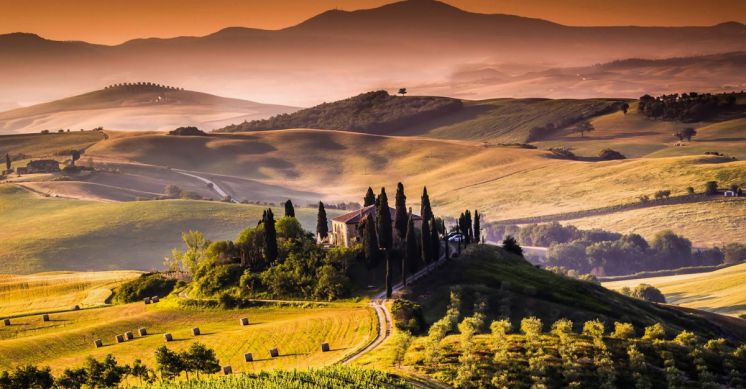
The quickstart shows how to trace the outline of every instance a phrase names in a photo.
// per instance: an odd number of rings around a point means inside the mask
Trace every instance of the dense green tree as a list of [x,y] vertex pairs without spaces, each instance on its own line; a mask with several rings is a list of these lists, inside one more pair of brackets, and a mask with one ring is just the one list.
[[473,224],[471,212],[467,209],[464,214],[465,218],[464,225],[465,225],[465,229],[464,233],[466,236],[466,243],[470,245],[473,241],[474,234],[473,233]]
[[130,374],[138,379],[138,384],[142,386],[143,381],[147,383],[152,383],[156,378],[154,373],[151,369],[144,365],[140,359],[135,359],[133,363],[130,368]]
[[0,374],[0,388],[5,389],[25,389],[29,388],[38,389],[48,389],[54,387],[54,380],[49,367],[39,368],[32,365],[19,365],[10,373],[5,371]]
[[716,195],[718,192],[718,183],[715,181],[710,181],[706,183],[705,188],[705,194],[710,195]]
[[369,187],[364,197],[364,207],[370,206],[375,204],[376,202],[376,197],[371,187]]
[[432,236],[430,229],[430,224],[429,220],[422,219],[421,236],[421,245],[420,243],[421,251],[421,260],[423,264],[428,265],[432,260],[432,248],[433,246],[431,242]]
[[502,243],[502,248],[506,251],[523,257],[523,251],[519,244],[516,241],[514,237],[509,235],[505,237]]
[[184,362],[179,354],[169,349],[165,346],[161,346],[155,350],[155,359],[157,367],[161,374],[162,379],[172,379],[178,377],[184,369]]
[[5,160],[6,166],[6,170],[11,170],[11,161],[10,157],[8,153],[6,153]]
[[321,239],[325,239],[328,235],[329,230],[328,229],[328,224],[326,212],[323,203],[319,201],[316,232]]
[[[88,371],[84,368],[77,368],[71,369],[69,368],[64,370],[62,374],[55,380],[57,386],[61,388],[68,389],[79,389],[85,385],[88,381]],[[4,387],[0,384],[0,388]]]
[[691,241],[668,230],[664,230],[656,234],[651,244],[652,248],[657,251],[658,260],[661,268],[671,267],[669,268],[683,267],[692,265],[692,246]]
[[393,243],[393,230],[390,210],[386,193],[385,188],[381,188],[381,192],[378,197],[377,201],[378,203],[376,219],[379,246],[383,251],[386,264],[386,280],[385,278],[387,298],[391,298],[392,288],[392,280],[391,251]]
[[80,159],[81,155],[79,151],[77,150],[73,150],[71,153],[71,165],[74,166],[75,166],[75,162]]
[[288,217],[295,217],[295,211],[294,206],[291,200],[289,198],[284,204],[285,212],[285,216]]
[[426,187],[423,187],[423,193],[421,199],[421,209],[420,213],[423,221],[428,221],[433,217],[431,205],[428,193]]
[[187,374],[187,380],[189,372],[196,372],[198,379],[200,373],[209,374],[213,374],[220,371],[220,364],[218,359],[216,358],[214,350],[213,350],[198,342],[195,342],[185,351],[180,354],[180,358],[183,363],[184,370]]
[[363,239],[363,247],[366,264],[369,270],[375,268],[379,263],[381,255],[375,224],[371,218],[367,217],[362,221]]
[[403,256],[402,263],[402,283],[406,286],[406,273],[408,272],[415,273],[419,267],[418,265],[420,261],[420,253],[418,249],[416,233],[415,231],[413,218],[411,213],[407,224],[406,245],[405,255]]
[[478,212],[477,210],[474,211],[474,215],[473,232],[474,240],[477,244],[481,242],[481,219],[480,221],[481,216]]
[[395,201],[395,209],[396,209],[394,226],[395,225],[398,236],[402,242],[405,240],[407,232],[407,228],[409,216],[407,212],[406,203],[406,197],[403,185],[400,181],[397,185],[397,189]]
[[124,378],[129,372],[129,368],[125,365],[119,365],[114,357],[110,354],[108,354],[103,361],[99,361],[89,356],[86,360],[85,368],[88,375],[87,385],[92,388],[105,388],[116,387]]
[[265,211],[263,220],[265,244],[264,247],[264,254],[266,262],[272,264],[277,260],[278,256],[277,234],[274,216],[270,207]]

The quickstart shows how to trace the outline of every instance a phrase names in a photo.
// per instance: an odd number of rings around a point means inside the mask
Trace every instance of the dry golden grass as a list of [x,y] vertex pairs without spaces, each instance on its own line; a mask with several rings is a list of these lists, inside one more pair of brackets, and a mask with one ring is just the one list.
[[[50,322],[42,322],[38,315],[14,319],[12,327],[0,327],[0,371],[24,363],[48,365],[57,373],[68,367],[80,366],[88,355],[101,359],[111,352],[120,362],[129,363],[138,358],[151,367],[155,367],[153,356],[156,347],[166,344],[162,335],[167,332],[173,334],[175,341],[167,344],[169,348],[181,350],[198,341],[214,349],[221,364],[232,365],[234,372],[255,371],[274,368],[301,368],[328,365],[366,344],[375,334],[377,321],[372,310],[363,304],[349,303],[334,303],[319,307],[279,307],[271,306],[237,310],[179,308],[176,301],[166,299],[155,305],[137,303],[90,310],[52,314]],[[120,344],[115,344],[114,337],[127,331],[136,332],[139,327],[147,327],[149,335]],[[281,357],[269,359],[268,350],[279,346]],[[245,363],[243,353],[253,352],[255,363]],[[248,327],[239,326],[240,317],[248,317],[251,323]],[[321,353],[321,342],[329,342],[331,352]],[[104,348],[95,349],[94,339],[103,339]],[[202,335],[195,338],[190,331],[194,327],[199,327]]]
[[669,303],[686,307],[699,309],[736,316],[746,314],[746,264],[740,264],[712,272],[628,280],[603,283],[605,287],[612,289],[620,289],[625,286],[632,288],[642,283],[650,284],[661,290]]
[[140,272],[128,271],[111,271],[107,272],[59,272],[41,273],[26,275],[8,275],[0,274],[0,317],[7,317],[32,313],[41,313],[51,311],[68,310],[77,305],[83,308],[97,307],[105,304],[111,295],[114,288],[124,282],[139,276]]

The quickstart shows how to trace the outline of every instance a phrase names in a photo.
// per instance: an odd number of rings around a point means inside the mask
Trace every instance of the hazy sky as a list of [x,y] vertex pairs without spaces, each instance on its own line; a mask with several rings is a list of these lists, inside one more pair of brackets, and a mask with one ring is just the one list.
[[[205,35],[229,26],[240,26],[270,29],[277,29],[298,23],[326,10],[336,8],[347,10],[370,8],[396,1],[388,0],[0,0],[0,33],[17,32],[32,32],[51,39],[64,40],[84,40],[97,43],[114,44],[139,37],[169,37],[183,35]],[[445,2],[469,11],[487,13],[502,13],[541,18],[569,25],[711,25],[726,21],[746,22],[746,0],[633,0],[619,1],[597,0],[446,0]]]

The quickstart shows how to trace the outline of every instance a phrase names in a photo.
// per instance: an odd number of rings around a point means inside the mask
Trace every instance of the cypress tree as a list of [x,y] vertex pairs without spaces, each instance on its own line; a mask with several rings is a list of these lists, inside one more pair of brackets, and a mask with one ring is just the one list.
[[328,224],[327,217],[323,203],[319,201],[316,232],[320,238],[325,239],[328,235]]
[[445,244],[445,254],[446,260],[449,260],[450,258],[450,245],[448,239],[448,235],[447,233],[443,235],[443,240]]
[[432,219],[431,238],[430,243],[432,244],[431,255],[432,261],[437,261],[440,257],[440,240],[437,225],[435,219]]
[[364,218],[363,225],[363,246],[366,265],[370,271],[377,266],[380,258],[380,252],[378,244],[378,239],[375,226],[371,218]]
[[393,242],[393,230],[390,209],[389,209],[387,196],[384,188],[382,188],[377,200],[377,215],[376,219],[379,244],[384,253],[386,264],[386,277],[385,281],[386,285],[386,294],[387,298],[390,298],[392,293],[392,276],[391,257],[390,253]]
[[410,217],[408,221],[406,240],[406,250],[402,265],[402,281],[406,286],[406,272],[411,270],[412,274],[417,272],[420,255],[420,253],[418,249],[417,240],[413,219],[410,211]]
[[285,209],[285,216],[288,217],[295,217],[295,213],[294,206],[291,200],[289,198],[285,203],[284,205]]
[[429,197],[426,186],[423,189],[423,194],[421,198],[421,216],[423,221],[429,221],[432,217],[432,211]]
[[5,157],[6,161],[6,170],[10,170],[11,168],[11,160],[8,153],[7,152]]
[[395,206],[396,210],[395,217],[395,224],[398,236],[402,242],[405,240],[407,233],[409,215],[407,214],[406,203],[406,196],[404,192],[404,188],[401,182],[397,184],[397,189],[395,201]]
[[481,215],[479,214],[477,210],[475,210],[474,213],[474,228],[473,226],[474,239],[475,243],[479,244],[481,241],[481,225],[480,221]]
[[467,245],[471,243],[472,243],[473,239],[472,222],[471,212],[468,210],[466,210],[464,215],[465,215],[464,225],[465,229],[464,234],[465,232],[466,238],[466,243]]
[[265,246],[265,259],[267,263],[271,263],[277,260],[278,252],[276,228],[275,227],[275,222],[272,210],[271,209],[267,209],[264,214],[264,218],[263,222],[264,226]]
[[422,220],[421,237],[421,261],[425,264],[429,264],[431,260],[432,256],[432,244],[430,240],[432,236],[430,229],[430,224],[428,220]]
[[376,197],[371,187],[369,187],[364,198],[364,207],[371,206],[369,205],[374,205],[376,202]]

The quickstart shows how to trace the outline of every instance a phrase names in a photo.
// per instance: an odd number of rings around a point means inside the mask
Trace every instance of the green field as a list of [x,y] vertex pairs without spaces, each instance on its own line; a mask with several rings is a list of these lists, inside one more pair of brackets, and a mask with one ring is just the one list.
[[[0,240],[0,261],[3,273],[20,274],[49,270],[65,270],[162,269],[163,257],[169,255],[171,248],[181,247],[181,232],[192,229],[204,232],[207,238],[213,240],[235,238],[238,232],[247,227],[256,225],[266,207],[254,205],[243,205],[204,201],[176,200],[129,202],[98,202],[42,197],[11,184],[0,184],[0,222],[3,226],[3,236]],[[316,221],[316,210],[299,208],[295,213],[306,229],[312,229]],[[281,215],[283,210],[275,208],[275,214]]]
[[605,288],[618,289],[624,287],[634,288],[641,283],[651,284],[662,291],[666,297],[668,303],[698,309],[736,316],[746,315],[746,264],[740,264],[711,272],[647,278],[634,279],[604,283]]
[[[312,304],[308,307],[269,305],[237,310],[181,308],[177,297],[173,297],[152,305],[137,303],[102,308],[52,314],[50,322],[43,322],[38,315],[12,319],[13,326],[0,328],[0,371],[25,363],[51,366],[55,374],[67,367],[78,367],[88,355],[101,359],[107,354],[113,354],[119,362],[130,363],[137,358],[154,368],[153,351],[165,343],[163,333],[172,333],[175,340],[167,345],[172,349],[181,350],[198,341],[214,349],[221,364],[233,366],[234,372],[254,372],[281,367],[289,369],[325,366],[365,345],[375,334],[377,321],[372,310],[363,304],[345,303]],[[114,336],[131,330],[136,334],[139,327],[148,328],[148,335],[118,345]],[[272,347],[278,347],[282,355],[278,358],[270,358],[268,352]],[[254,354],[254,363],[245,363],[243,355],[250,352]],[[332,351],[323,354],[320,344],[329,342]],[[249,318],[251,324],[247,327],[240,326],[239,319],[243,317]],[[103,339],[104,347],[96,349],[93,344],[95,339]],[[191,331],[193,327],[199,327],[202,335],[194,338]]]

